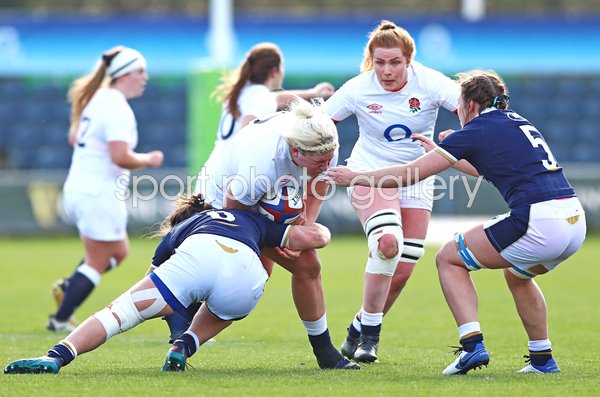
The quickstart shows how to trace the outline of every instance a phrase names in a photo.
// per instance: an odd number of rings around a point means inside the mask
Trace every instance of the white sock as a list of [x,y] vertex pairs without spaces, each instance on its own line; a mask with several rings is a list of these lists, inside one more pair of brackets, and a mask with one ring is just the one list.
[[528,347],[529,351],[541,351],[551,349],[551,342],[548,338],[544,340],[537,340],[529,341],[528,343]]
[[326,313],[321,318],[315,321],[302,321],[303,324],[308,334],[308,335],[315,336],[319,335],[323,333],[328,329],[327,324]]
[[369,313],[363,310],[362,312],[361,325],[370,326],[375,326],[380,325],[382,324],[383,314],[382,312],[378,313]]
[[354,318],[352,322],[353,327],[359,332],[361,332],[361,320],[359,319],[359,315],[357,312],[357,314]]
[[474,332],[481,332],[480,322],[470,322],[462,325],[458,327],[458,330],[460,339],[461,339],[465,336]]
[[83,275],[87,278],[96,286],[99,284],[101,277],[100,273],[95,269],[86,263],[82,263],[84,264],[79,265],[77,269],[77,272],[81,273]]

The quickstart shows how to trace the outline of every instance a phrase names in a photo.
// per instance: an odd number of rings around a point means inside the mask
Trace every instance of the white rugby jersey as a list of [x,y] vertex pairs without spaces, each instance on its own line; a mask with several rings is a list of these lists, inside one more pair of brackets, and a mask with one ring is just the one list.
[[111,88],[100,88],[83,110],[68,176],[64,186],[64,190],[96,194],[110,188],[123,187],[121,182],[118,186],[115,181],[122,175],[129,177],[131,171],[120,167],[112,162],[108,145],[109,141],[125,141],[133,151],[138,141],[137,123],[135,116],[124,95],[121,91]]
[[[284,112],[278,112],[266,118],[254,120],[239,132],[226,148],[221,147],[214,151],[204,168],[207,178],[198,181],[196,190],[204,193],[206,201],[216,208],[222,208],[224,195],[230,182],[233,195],[236,200],[245,205],[254,206],[265,193],[271,194],[283,186],[294,185],[302,190],[306,182],[303,177],[303,169],[292,162],[289,145],[286,140],[278,133],[278,129],[288,126]],[[337,165],[337,149],[330,165]]]
[[240,111],[240,118],[234,119],[227,107],[227,103],[223,104],[222,112],[218,128],[215,147],[220,146],[238,133],[241,127],[241,122],[247,115],[253,115],[257,117],[262,116],[269,115],[277,111],[277,102],[276,98],[266,86],[262,84],[247,84],[242,90],[238,99],[238,104]]
[[432,139],[439,107],[443,107],[454,112],[458,107],[460,89],[457,83],[439,72],[413,61],[408,68],[408,80],[405,86],[397,92],[386,91],[380,84],[374,71],[365,72],[348,81],[325,102],[325,111],[335,121],[340,121],[353,114],[357,117],[359,129],[359,137],[347,162],[349,166],[360,169],[381,167],[390,165],[408,163],[425,153],[418,142],[413,142],[410,136],[416,132]]

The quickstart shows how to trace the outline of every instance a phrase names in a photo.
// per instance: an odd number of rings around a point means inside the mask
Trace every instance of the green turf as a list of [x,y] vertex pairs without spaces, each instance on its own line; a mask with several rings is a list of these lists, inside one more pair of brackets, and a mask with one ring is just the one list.
[[[343,395],[400,396],[430,395],[455,396],[528,395],[553,396],[596,396],[600,394],[600,293],[597,284],[600,277],[600,237],[589,237],[581,251],[554,271],[537,280],[546,294],[553,349],[563,373],[543,376],[515,374],[524,365],[522,355],[527,353],[527,340],[500,271],[482,271],[473,275],[480,295],[480,319],[491,356],[490,367],[461,377],[443,377],[439,372],[454,359],[446,346],[457,343],[457,331],[441,294],[433,261],[436,247],[429,247],[397,305],[385,318],[380,349],[380,362],[356,371],[322,371],[318,369],[303,328],[297,316],[291,299],[289,274],[281,268],[276,269],[256,310],[247,319],[235,324],[218,336],[216,343],[204,346],[188,361],[197,369],[182,373],[159,373],[168,348],[166,323],[154,319],[123,335],[119,335],[97,350],[80,357],[57,375],[0,375],[0,396],[90,395],[101,396],[159,395],[188,396],[220,395],[241,396]],[[71,272],[81,255],[81,246],[75,238],[0,239],[2,266],[0,332],[0,366],[16,359],[42,355],[62,337],[44,330],[47,317],[55,308],[49,292],[52,281]],[[339,237],[321,252],[330,331],[337,346],[344,338],[346,326],[360,305],[365,251],[365,239]],[[101,308],[143,276],[153,252],[156,241],[133,240],[130,255],[120,269],[106,275],[94,293],[76,313],[80,320]]]

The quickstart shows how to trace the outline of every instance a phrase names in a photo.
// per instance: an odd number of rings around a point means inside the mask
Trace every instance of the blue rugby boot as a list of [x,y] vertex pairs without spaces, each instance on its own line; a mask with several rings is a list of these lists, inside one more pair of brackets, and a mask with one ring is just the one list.
[[56,359],[51,358],[47,356],[42,356],[37,358],[23,359],[14,361],[8,364],[4,369],[4,374],[57,374],[60,369]]
[[448,375],[465,374],[470,370],[487,366],[490,358],[483,342],[479,342],[475,346],[474,350],[469,352],[462,347],[456,347],[454,354],[458,356],[453,363],[448,366],[441,374]]
[[165,362],[161,370],[162,372],[166,372],[185,371],[186,367],[186,359],[185,355],[177,351],[169,350],[168,354],[167,354]]
[[531,362],[531,357],[525,354],[526,362],[529,364],[517,372],[520,373],[559,373],[560,369],[555,360],[551,357],[547,360],[546,364],[542,365],[538,365]]

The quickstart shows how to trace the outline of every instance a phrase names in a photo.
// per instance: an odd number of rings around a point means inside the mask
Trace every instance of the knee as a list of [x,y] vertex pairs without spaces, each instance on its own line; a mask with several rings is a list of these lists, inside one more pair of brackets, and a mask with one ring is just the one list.
[[397,256],[399,248],[398,243],[396,236],[389,234],[385,234],[379,238],[378,243],[378,250],[381,255],[387,259],[391,259]]
[[298,277],[309,278],[317,278],[320,276],[321,268],[321,264],[318,256],[315,250],[306,250],[308,251],[303,251],[299,258],[298,258],[294,267],[293,275]]
[[446,247],[447,246],[443,246],[437,253],[435,259],[436,267],[439,271],[443,268],[448,265],[447,257],[444,252]]
[[128,246],[125,246],[121,247],[116,251],[112,257],[116,262],[117,265],[121,263],[126,257],[127,256],[129,251],[129,247]]

